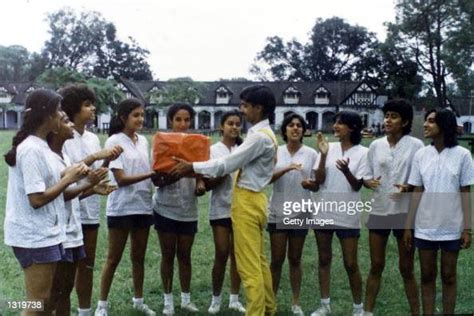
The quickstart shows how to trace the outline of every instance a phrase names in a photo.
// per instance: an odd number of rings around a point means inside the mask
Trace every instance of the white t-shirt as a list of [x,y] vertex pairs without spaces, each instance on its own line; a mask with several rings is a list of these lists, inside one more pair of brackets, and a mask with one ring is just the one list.
[[[63,222],[65,223],[66,237],[66,241],[62,244],[65,249],[78,247],[84,244],[83,241],[83,236],[80,217],[79,201],[79,197],[77,197],[65,202],[65,209],[60,213],[64,218]],[[60,156],[53,152],[56,159],[57,168],[62,171],[71,165],[69,157],[63,153],[64,160]],[[78,184],[74,183],[68,187],[73,187]]]
[[65,207],[62,193],[52,201],[37,209],[33,209],[29,202],[28,194],[43,192],[60,181],[60,170],[56,168],[54,153],[50,149],[45,141],[36,136],[30,135],[17,147],[16,163],[15,167],[9,167],[8,183],[6,201],[6,212],[4,226],[5,245],[27,248],[39,248],[53,246],[62,243],[66,240],[65,226],[61,214]]
[[[93,133],[86,130],[82,135],[74,129],[74,138],[66,141],[63,146],[62,152],[68,156],[72,163],[78,163],[88,156],[101,150],[99,138]],[[81,217],[81,224],[98,224],[100,220],[100,197],[97,195],[92,195],[79,201]],[[90,167],[94,169],[100,168],[102,164],[102,161],[95,161]]]
[[267,184],[271,181],[274,164],[273,164],[276,148],[274,134],[270,127],[269,120],[265,119],[251,127],[248,131],[247,136],[241,145],[227,157],[209,160],[204,162],[193,162],[193,168],[196,173],[202,174],[211,177],[219,177],[241,169],[239,178],[236,185],[240,188],[243,188],[255,192],[262,192]]
[[[235,173],[231,175],[226,175],[224,181],[218,186],[212,190],[210,194],[209,215],[209,219],[212,220],[227,218],[230,218],[231,214],[231,204],[233,188]],[[229,155],[237,146],[233,146],[230,150],[223,142],[220,141],[210,147],[210,158],[215,159]]]
[[[318,192],[314,194],[315,202],[332,201],[337,202],[337,207],[327,207],[318,212],[315,216],[317,218],[334,220],[334,225],[351,228],[360,228],[360,213],[366,209],[362,207],[356,208],[356,203],[360,204],[361,200],[360,191],[354,191],[344,174],[336,167],[336,161],[342,159],[346,160],[349,159],[349,168],[351,172],[356,179],[363,179],[366,175],[367,154],[368,149],[361,145],[355,145],[343,152],[340,142],[331,142],[329,145],[325,168],[326,175],[324,183],[321,184]],[[315,171],[319,166],[321,157],[319,155],[314,167]]]
[[189,222],[198,220],[198,211],[197,204],[198,200],[195,194],[196,184],[196,178],[182,178],[174,183],[161,188],[157,188],[156,192],[153,197],[153,208],[155,212],[164,217],[178,221]]
[[283,212],[284,207],[284,203],[294,202],[301,203],[303,201],[311,201],[312,197],[311,191],[304,189],[301,185],[302,181],[312,178],[312,168],[319,155],[315,150],[305,145],[301,146],[299,150],[291,156],[286,145],[280,145],[277,151],[277,163],[274,170],[276,172],[283,169],[293,163],[302,165],[302,169],[289,171],[273,183],[273,189],[270,200],[268,222],[273,223],[281,222],[283,216],[288,217],[294,217],[301,214],[294,212],[289,216],[285,216]]
[[414,155],[420,149],[424,146],[423,141],[405,134],[394,147],[390,147],[386,136],[374,141],[370,144],[367,156],[367,171],[364,179],[375,179],[381,176],[379,188],[375,189],[372,197],[374,201],[372,204],[373,209],[371,214],[384,216],[389,215],[407,213],[409,200],[407,195],[402,196],[400,200],[395,201],[390,198],[390,194],[395,193],[400,191],[393,185],[398,184],[407,184]]
[[[152,215],[152,184],[150,178],[136,183],[120,187],[108,195],[106,211],[106,216],[148,215]],[[150,172],[151,168],[149,160],[149,145],[147,140],[143,135],[138,135],[136,145],[128,136],[123,133],[119,133],[113,135],[108,138],[105,144],[104,148],[111,148],[116,145],[122,146],[123,152],[118,158],[110,162],[109,169],[122,169],[125,175],[136,175]],[[111,175],[112,183],[116,183],[115,178]]]
[[445,149],[439,153],[433,145],[428,145],[418,151],[415,155],[408,183],[419,187],[424,186],[424,192],[420,201],[416,215],[415,224],[415,237],[427,240],[456,240],[460,238],[463,227],[463,211],[461,201],[460,187],[474,185],[474,168],[471,153],[466,149],[460,146]]

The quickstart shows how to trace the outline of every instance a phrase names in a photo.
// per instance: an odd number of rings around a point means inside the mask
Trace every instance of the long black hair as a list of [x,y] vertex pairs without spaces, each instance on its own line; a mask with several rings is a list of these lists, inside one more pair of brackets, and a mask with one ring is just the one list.
[[337,113],[334,118],[334,123],[338,119],[343,124],[347,125],[352,130],[350,133],[350,140],[353,145],[357,145],[360,144],[362,137],[361,133],[362,129],[362,120],[360,116],[357,112],[349,110],[345,110]]
[[122,132],[125,126],[125,123],[127,119],[129,114],[135,109],[139,107],[143,107],[144,105],[139,99],[133,98],[127,98],[119,103],[117,107],[117,111],[112,118],[110,122],[109,132],[109,136],[118,133]]
[[441,109],[435,109],[428,111],[425,115],[425,122],[430,113],[435,113],[435,121],[443,135],[443,141],[445,146],[449,148],[454,147],[458,145],[457,136],[457,127],[456,116],[454,112],[446,108]]
[[[232,116],[236,116],[239,117],[239,118],[242,123],[242,116],[240,112],[236,110],[231,110],[223,113],[223,114],[220,121],[220,126],[223,127],[227,119]],[[239,146],[240,145],[241,145],[243,141],[240,135],[235,139],[235,144]]]
[[25,109],[23,113],[23,123],[21,127],[13,138],[12,143],[12,148],[3,156],[7,164],[12,167],[16,165],[16,155],[17,147],[29,136],[35,133],[38,128],[51,116],[60,108],[61,96],[52,90],[42,89],[37,89],[30,93],[27,98],[25,104]]

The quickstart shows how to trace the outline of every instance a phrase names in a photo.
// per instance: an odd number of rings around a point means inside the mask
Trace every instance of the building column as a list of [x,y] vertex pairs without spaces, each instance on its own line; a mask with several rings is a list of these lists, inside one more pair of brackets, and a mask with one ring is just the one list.
[[320,131],[322,130],[323,120],[323,113],[317,112],[318,116],[317,130]]
[[197,129],[199,128],[199,124],[198,126],[199,120],[199,114],[197,111],[195,114],[195,119],[194,128]]
[[164,130],[167,129],[167,112],[164,110],[159,110],[157,111],[158,115],[158,129]]
[[212,112],[210,112],[210,129],[213,130],[215,129],[215,120],[214,113]]
[[20,129],[22,121],[21,123],[20,119],[21,121],[21,112],[16,112],[17,118],[17,129]]

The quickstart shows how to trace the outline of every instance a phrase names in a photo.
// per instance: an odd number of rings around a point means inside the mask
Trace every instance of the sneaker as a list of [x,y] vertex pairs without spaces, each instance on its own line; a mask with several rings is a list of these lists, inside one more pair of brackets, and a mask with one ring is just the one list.
[[154,316],[157,314],[152,310],[150,309],[148,305],[144,304],[135,304],[134,302],[133,307],[134,309],[143,313],[146,315],[150,316]]
[[172,304],[165,304],[162,312],[163,315],[174,315],[174,305]]
[[304,316],[303,310],[302,310],[301,306],[297,305],[292,305],[291,310],[294,316],[295,315],[300,316]]
[[190,302],[186,304],[181,304],[181,308],[190,312],[199,312],[199,310],[194,303]]
[[229,309],[234,310],[241,313],[245,313],[246,311],[246,310],[243,305],[242,305],[240,301],[235,301],[237,302],[230,302],[229,305]]
[[98,316],[106,316],[108,315],[108,311],[107,307],[97,307],[96,311],[95,309],[95,314],[93,315]]
[[208,313],[211,314],[217,314],[220,310],[220,303],[214,302],[212,302],[210,308],[209,306]]
[[364,316],[364,312],[363,308],[354,308],[352,314],[354,316]]
[[311,314],[311,316],[325,316],[330,314],[331,313],[331,309],[329,304],[322,304],[318,309]]

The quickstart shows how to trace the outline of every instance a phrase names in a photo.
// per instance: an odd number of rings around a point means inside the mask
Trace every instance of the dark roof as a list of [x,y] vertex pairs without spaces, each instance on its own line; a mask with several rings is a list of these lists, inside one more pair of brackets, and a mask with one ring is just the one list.
[[[199,91],[200,99],[198,104],[203,105],[215,104],[216,97],[215,92],[221,86],[223,86],[232,92],[229,105],[238,105],[240,101],[239,97],[240,93],[245,87],[255,84],[263,84],[268,86],[274,93],[277,100],[277,104],[284,104],[283,98],[284,91],[291,86],[297,89],[300,93],[300,97],[298,105],[314,105],[314,95],[316,90],[322,86],[328,90],[330,94],[329,104],[334,105],[339,105],[363,82],[359,81],[332,81],[324,82],[320,81],[312,82],[292,82],[286,81],[264,82],[238,81],[215,81],[213,82],[195,82]],[[144,99],[147,92],[154,87],[163,88],[170,82],[164,81],[134,81],[126,79],[121,79],[121,81],[130,91],[133,95]]]
[[5,83],[0,82],[0,87],[4,87],[9,93],[13,95],[12,102],[13,104],[20,105],[24,105],[28,94],[27,93],[26,91],[31,87],[35,89],[40,88],[52,88],[47,86],[37,84],[33,82],[27,82],[11,83],[3,82]]
[[[473,99],[466,97],[454,97],[449,99],[450,102],[453,106],[460,116],[469,116],[474,114],[474,97]],[[423,97],[417,99],[413,101],[414,108],[418,111],[427,111],[437,107],[438,105],[436,98],[432,97]]]

